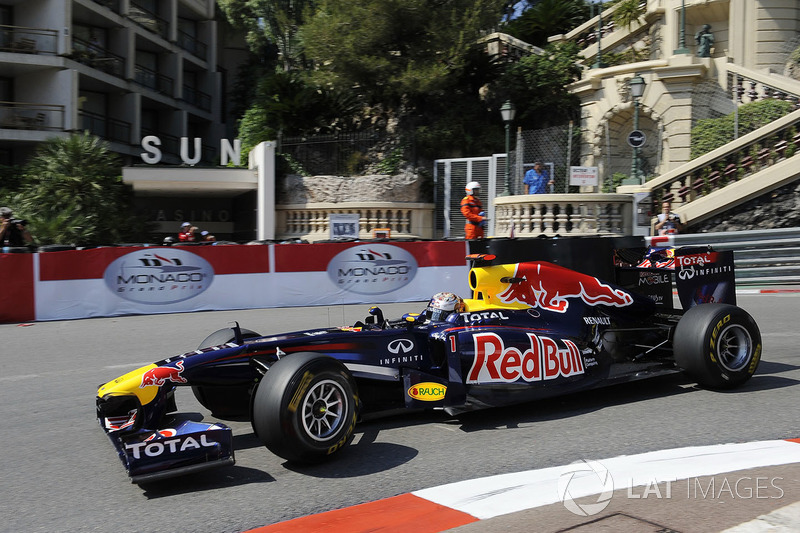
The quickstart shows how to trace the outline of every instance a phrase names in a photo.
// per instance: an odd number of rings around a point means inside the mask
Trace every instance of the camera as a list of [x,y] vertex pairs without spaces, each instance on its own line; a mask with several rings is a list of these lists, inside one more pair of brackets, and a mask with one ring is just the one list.
[[13,225],[18,225],[27,226],[28,222],[27,220],[23,219],[11,219],[10,218],[9,223]]
[[674,221],[679,220],[679,218],[676,214],[672,213],[671,212],[668,216],[668,218],[670,221]]

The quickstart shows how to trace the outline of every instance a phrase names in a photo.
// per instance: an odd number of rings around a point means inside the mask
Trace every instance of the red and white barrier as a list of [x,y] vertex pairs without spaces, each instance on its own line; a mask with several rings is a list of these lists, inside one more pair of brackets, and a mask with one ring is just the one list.
[[426,300],[436,292],[449,291],[468,296],[467,242],[414,242],[298,244],[248,246],[243,245],[154,247],[119,247],[31,254],[0,254],[0,265],[4,272],[15,272],[15,283],[7,286],[0,294],[0,322],[23,322],[33,320],[55,320],[135,314],[151,314],[211,310],[416,301]]

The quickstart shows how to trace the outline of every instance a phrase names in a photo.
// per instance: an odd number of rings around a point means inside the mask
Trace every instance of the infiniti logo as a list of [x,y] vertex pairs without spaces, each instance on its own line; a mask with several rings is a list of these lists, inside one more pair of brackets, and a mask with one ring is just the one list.
[[403,353],[407,353],[411,351],[414,347],[414,343],[409,339],[400,338],[393,341],[388,345],[388,351],[393,354]]

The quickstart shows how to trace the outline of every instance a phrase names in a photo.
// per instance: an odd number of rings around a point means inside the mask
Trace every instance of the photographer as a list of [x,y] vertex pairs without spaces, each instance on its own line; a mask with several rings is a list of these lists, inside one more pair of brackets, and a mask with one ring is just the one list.
[[657,222],[654,227],[657,235],[663,235],[676,234],[680,232],[684,229],[684,225],[679,215],[671,211],[671,201],[664,201],[662,204],[662,212],[657,215]]
[[0,210],[0,242],[5,253],[9,248],[16,247],[23,247],[33,244],[33,239],[26,227],[27,221],[12,218],[13,213],[11,209],[3,206]]

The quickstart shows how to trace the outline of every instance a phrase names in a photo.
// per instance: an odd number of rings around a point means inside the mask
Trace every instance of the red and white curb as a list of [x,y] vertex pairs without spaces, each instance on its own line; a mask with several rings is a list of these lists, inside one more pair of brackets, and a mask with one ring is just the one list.
[[615,490],[675,481],[742,470],[800,462],[800,439],[791,439],[680,448],[597,460],[588,460],[573,464],[469,480],[416,491],[394,497],[279,523],[251,530],[260,533],[291,532],[351,533],[373,531],[413,531],[417,533],[435,533],[481,520],[551,504],[597,494],[610,494]]

